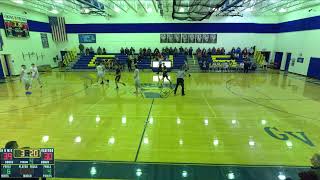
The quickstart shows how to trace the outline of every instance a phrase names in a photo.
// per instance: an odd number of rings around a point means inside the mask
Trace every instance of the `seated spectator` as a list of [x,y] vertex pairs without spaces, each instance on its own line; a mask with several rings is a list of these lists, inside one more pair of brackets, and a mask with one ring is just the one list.
[[249,54],[249,56],[253,56],[254,54],[254,50],[255,52],[254,47],[251,47],[248,52]]
[[147,49],[147,56],[149,56],[149,59],[152,54],[152,51],[150,47]]
[[178,54],[178,49],[175,47],[173,51],[173,54]]
[[100,46],[99,46],[97,50],[97,54],[100,55],[102,54],[102,50]]
[[132,46],[130,49],[130,53],[131,55],[135,54],[135,50]]
[[174,51],[172,47],[170,47],[168,52],[169,52],[170,55],[173,55],[174,53]]
[[197,52],[196,57],[197,55],[197,60],[200,61],[202,57],[202,53],[201,50]]
[[207,52],[207,53],[210,57],[212,54],[212,49],[210,47]]
[[129,55],[130,51],[126,46],[125,53],[127,55]]
[[223,46],[221,49],[221,55],[225,55],[225,50]]
[[161,51],[162,54],[166,53],[165,52],[165,48],[163,47]]
[[179,53],[182,54],[183,54],[184,49],[183,48],[181,45],[179,48]]
[[147,49],[145,48],[143,48],[143,56],[146,56],[147,52]]
[[89,48],[86,48],[85,53],[86,57],[87,56],[91,53],[90,52]]
[[191,57],[193,54],[193,48],[191,46],[189,49],[189,56]]
[[94,52],[94,50],[91,46],[90,49],[90,54],[92,55],[96,54]]
[[120,52],[120,54],[125,54],[125,51],[123,47],[121,47]]
[[214,46],[212,49],[212,55],[216,55],[217,51],[216,53],[216,48]]
[[203,47],[202,53],[202,57],[207,57],[206,49],[204,48]]
[[249,55],[246,47],[242,52],[243,59],[248,59],[249,56],[247,55]]
[[85,45],[81,44],[80,43],[79,48],[81,55],[85,53],[84,50],[84,46]]
[[233,47],[230,52],[231,55],[236,53],[236,51],[234,47]]
[[188,48],[186,46],[184,50],[184,55],[187,56],[188,54]]
[[216,55],[221,55],[221,51],[219,47],[216,51]]
[[199,47],[196,51],[196,55],[197,54],[202,51],[201,50]]
[[160,52],[158,48],[155,48],[154,53],[156,57]]
[[105,55],[107,54],[106,49],[104,47],[103,50],[102,54]]

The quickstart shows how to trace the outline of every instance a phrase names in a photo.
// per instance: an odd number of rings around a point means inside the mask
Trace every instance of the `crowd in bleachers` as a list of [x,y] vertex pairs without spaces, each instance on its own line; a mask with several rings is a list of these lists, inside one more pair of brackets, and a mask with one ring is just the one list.
[[[250,69],[254,69],[257,67],[252,63],[250,59],[253,55],[255,51],[255,47],[246,48],[242,49],[240,47],[236,48],[233,47],[230,51],[226,51],[224,47],[218,48],[213,47],[208,49],[204,48],[202,49],[198,48],[194,51],[193,47],[188,47],[190,48],[179,46],[181,47],[163,47],[161,50],[157,48],[153,49],[149,48],[141,48],[137,51],[132,47],[122,47],[119,53],[114,53],[117,54],[116,62],[119,56],[125,59],[119,64],[127,64],[130,72],[133,65],[137,65],[144,69],[146,68],[150,68],[151,61],[164,61],[169,60],[169,56],[172,55],[175,59],[184,57],[184,62],[188,56],[196,59],[199,64],[200,69],[204,71],[228,71],[244,69],[246,73]],[[92,47],[86,48],[80,44],[79,47],[80,51],[87,56],[92,55],[107,55],[107,52],[105,48],[97,47],[96,53]],[[223,60],[229,60],[227,61],[217,62],[212,59],[211,55],[218,55],[226,58]],[[107,64],[111,64],[109,59]]]

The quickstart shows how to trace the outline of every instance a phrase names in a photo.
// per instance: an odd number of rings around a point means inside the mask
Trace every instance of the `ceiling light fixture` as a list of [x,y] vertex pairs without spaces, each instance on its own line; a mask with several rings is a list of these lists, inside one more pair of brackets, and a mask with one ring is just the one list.
[[152,11],[152,8],[148,8],[147,11],[149,13],[153,12]]
[[63,0],[54,0],[54,2],[62,4],[63,2]]
[[114,11],[118,13],[120,12],[120,8],[118,7],[114,7]]
[[81,12],[85,14],[89,14],[90,13],[90,9],[86,8],[82,8],[84,9],[81,9]]
[[281,13],[283,13],[287,12],[287,9],[282,8],[278,11]]
[[54,14],[58,14],[59,13],[57,9],[52,9],[50,12]]
[[23,4],[25,2],[22,0],[14,0],[12,1],[18,4]]
[[182,7],[180,7],[179,10],[179,12],[184,12],[186,10]]

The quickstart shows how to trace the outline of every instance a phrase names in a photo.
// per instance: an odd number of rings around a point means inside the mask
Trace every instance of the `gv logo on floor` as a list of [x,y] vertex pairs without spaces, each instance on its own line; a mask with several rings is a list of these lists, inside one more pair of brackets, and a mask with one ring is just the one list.
[[307,136],[304,132],[298,132],[284,131],[280,131],[275,127],[266,127],[265,126],[264,131],[272,137],[276,139],[285,141],[289,140],[290,137],[297,138],[295,139],[299,140],[304,143],[312,147],[316,146],[313,143]]

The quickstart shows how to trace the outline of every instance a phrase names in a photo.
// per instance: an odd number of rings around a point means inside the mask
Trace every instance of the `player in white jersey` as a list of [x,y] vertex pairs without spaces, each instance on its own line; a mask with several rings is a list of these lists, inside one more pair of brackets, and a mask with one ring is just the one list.
[[98,84],[101,79],[101,84],[104,84],[105,72],[105,67],[102,63],[101,61],[97,67],[96,66],[97,74],[97,80]]
[[30,95],[32,93],[28,90],[30,89],[32,84],[31,73],[27,71],[27,69],[25,65],[21,65],[21,69],[22,67],[20,74],[20,82],[22,82],[24,84],[25,90],[26,95]]
[[135,93],[138,94],[139,93],[140,85],[140,75],[139,70],[137,65],[135,65],[134,78],[134,80],[136,91]]
[[38,70],[34,63],[32,63],[31,66],[30,73],[31,71],[32,81],[37,80],[37,81],[40,86],[41,89],[42,87],[42,83],[40,79]]

